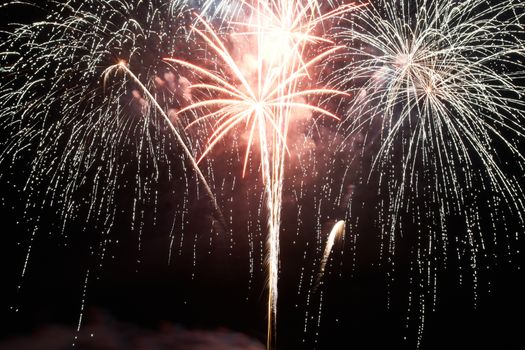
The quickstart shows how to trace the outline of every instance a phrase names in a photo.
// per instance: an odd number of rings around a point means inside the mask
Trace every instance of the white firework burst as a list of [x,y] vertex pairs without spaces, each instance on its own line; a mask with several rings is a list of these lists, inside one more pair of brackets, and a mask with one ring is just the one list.
[[501,195],[516,209],[522,208],[522,193],[518,181],[507,174],[503,161],[497,157],[504,149],[521,167],[524,159],[519,145],[525,135],[523,88],[525,48],[523,42],[523,4],[512,0],[490,4],[483,0],[455,1],[435,1],[393,2],[389,0],[379,0],[361,9],[353,18],[351,28],[340,31],[337,37],[347,43],[348,51],[337,58],[345,64],[332,75],[331,80],[355,94],[346,123],[341,126],[345,135],[361,132],[381,140],[374,159],[373,169],[383,172],[398,160],[394,210],[398,212],[405,204],[405,191],[416,188],[418,181],[426,171],[436,181],[433,190],[438,198],[456,198],[456,204],[461,206],[474,178],[481,174],[483,182],[492,191]]
[[[510,215],[517,219],[519,227],[523,225],[524,196],[522,191],[524,158],[522,150],[525,133],[524,104],[525,53],[523,24],[525,4],[511,0],[500,1],[468,0],[464,1],[432,0],[397,1],[391,0],[375,0],[359,10],[335,35],[347,45],[347,51],[334,59],[337,68],[329,78],[330,83],[354,94],[346,120],[339,129],[349,139],[360,134],[365,144],[365,153],[371,155],[367,178],[379,182],[378,191],[382,196],[379,212],[383,235],[382,254],[393,267],[397,241],[405,226],[414,224],[414,252],[416,268],[422,285],[428,286],[419,298],[421,311],[425,308],[425,294],[435,301],[436,281],[436,265],[444,265],[452,246],[472,267],[473,284],[477,285],[477,272],[480,254],[486,254],[487,244],[493,247],[506,239],[494,236],[496,225]],[[461,217],[465,227],[453,227],[453,236],[449,227],[455,215]],[[516,239],[518,232],[509,232],[506,238],[510,241]],[[344,142],[336,147],[344,149]],[[424,324],[424,312],[420,323]]]

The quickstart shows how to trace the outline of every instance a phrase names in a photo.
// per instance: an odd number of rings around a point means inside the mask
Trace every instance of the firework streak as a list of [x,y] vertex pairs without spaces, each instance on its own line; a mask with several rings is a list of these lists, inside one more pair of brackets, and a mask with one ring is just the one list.
[[314,292],[319,286],[322,278],[324,274],[327,262],[333,247],[335,243],[336,238],[343,236],[345,231],[345,221],[341,220],[336,223],[333,227],[329,234],[325,247],[323,255],[321,262],[318,276],[316,282],[314,286]]

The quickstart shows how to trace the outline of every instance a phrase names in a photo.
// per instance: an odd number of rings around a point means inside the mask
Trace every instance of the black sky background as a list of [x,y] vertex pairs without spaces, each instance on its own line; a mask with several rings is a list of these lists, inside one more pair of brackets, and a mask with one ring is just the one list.
[[[50,209],[43,209],[43,222],[39,235],[34,239],[28,270],[22,282],[20,276],[31,235],[31,225],[20,221],[24,205],[20,189],[24,182],[23,169],[1,169],[12,176],[0,177],[1,217],[1,267],[2,283],[0,343],[14,337],[32,337],[38,330],[57,324],[74,329],[78,321],[87,269],[90,273],[85,305],[85,326],[88,330],[93,319],[103,310],[117,320],[134,325],[135,329],[159,330],[165,323],[178,324],[189,329],[210,329],[225,328],[244,333],[264,343],[266,334],[266,293],[264,287],[265,273],[256,267],[254,279],[250,280],[246,237],[235,237],[235,247],[230,248],[229,237],[215,238],[210,249],[198,248],[195,267],[193,263],[192,232],[200,232],[210,214],[206,205],[195,199],[188,229],[189,242],[183,246],[183,254],[167,265],[169,240],[167,227],[171,223],[169,198],[164,198],[159,207],[159,224],[144,231],[142,235],[143,248],[138,252],[136,234],[129,231],[125,215],[119,218],[111,235],[112,240],[119,240],[119,244],[108,252],[108,257],[115,256],[98,269],[96,261],[91,256],[94,238],[102,235],[95,227],[77,231],[70,226],[67,239],[44,233],[56,230],[55,213]],[[378,265],[373,215],[367,207],[356,213],[362,217],[359,248],[356,253],[357,267],[347,261],[352,256],[346,248],[344,258],[334,258],[321,288],[323,295],[323,307],[320,328],[315,321],[309,321],[306,335],[303,330],[306,310],[317,319],[318,292],[312,298],[312,306],[306,308],[304,298],[296,294],[301,267],[312,265],[302,260],[304,250],[302,245],[295,246],[285,232],[294,230],[290,219],[294,207],[285,207],[283,215],[282,252],[277,339],[277,349],[415,349],[417,334],[416,310],[407,311],[407,298],[413,287],[408,287],[411,242],[409,237],[400,242],[394,283],[389,286],[388,267]],[[459,285],[460,270],[469,276],[464,265],[452,259],[440,275],[437,310],[426,313],[424,333],[420,349],[523,349],[525,345],[525,320],[525,289],[523,285],[523,253],[507,256],[503,246],[495,266],[489,271],[480,268],[477,304],[468,277]],[[0,13],[0,23],[4,26],[10,22],[29,22],[42,16],[37,12],[28,12],[27,7],[16,7]],[[360,184],[356,189],[356,196],[366,198],[375,190]],[[205,247],[209,238],[204,234],[197,238],[199,247]],[[523,252],[523,239],[511,248]],[[407,315],[412,316],[407,329]],[[390,294],[390,309],[386,306]]]

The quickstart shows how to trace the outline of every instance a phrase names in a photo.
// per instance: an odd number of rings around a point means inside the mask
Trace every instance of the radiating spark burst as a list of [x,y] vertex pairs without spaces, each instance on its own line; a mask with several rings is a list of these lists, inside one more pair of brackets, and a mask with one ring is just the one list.
[[[427,219],[438,229],[421,239],[427,243],[418,243],[418,260],[431,271],[430,261],[440,243],[444,254],[449,244],[446,222],[455,211],[465,217],[475,285],[476,281],[476,252],[485,250],[477,206],[483,196],[491,198],[493,224],[499,219],[496,210],[511,208],[522,224],[524,206],[521,182],[506,171],[508,160],[523,170],[524,160],[521,148],[524,138],[524,64],[525,54],[523,25],[524,3],[511,0],[499,1],[469,0],[465,1],[431,0],[400,1],[376,0],[357,12],[350,26],[338,34],[339,39],[347,43],[348,51],[337,58],[344,66],[331,77],[331,83],[353,93],[355,97],[349,111],[350,115],[342,129],[345,135],[364,134],[370,146],[379,141],[372,163],[369,180],[379,173],[380,193],[386,190],[389,199],[380,210],[385,215],[382,223],[389,254],[394,254],[397,232],[402,226],[401,217],[405,212],[411,212],[418,224]],[[486,193],[476,194],[482,187]],[[420,267],[422,273],[428,269]]]
[[[258,1],[253,4],[244,3],[252,12],[252,19],[248,23],[239,21],[231,22],[232,26],[249,27],[248,31],[237,30],[238,35],[256,38],[255,59],[251,66],[242,68],[229,51],[210,25],[198,16],[198,22],[204,26],[205,32],[194,25],[193,31],[205,41],[228,68],[226,72],[214,72],[186,61],[170,58],[165,61],[181,65],[193,70],[213,82],[190,85],[191,90],[197,89],[220,94],[225,97],[207,99],[195,102],[182,109],[179,113],[207,108],[216,107],[190,123],[188,127],[212,119],[216,120],[214,130],[208,142],[209,145],[199,159],[203,159],[215,145],[240,124],[244,124],[249,131],[243,169],[244,176],[252,145],[257,137],[259,142],[261,166],[267,199],[268,215],[268,283],[269,287],[268,300],[268,348],[271,345],[277,310],[279,255],[279,234],[285,158],[290,119],[296,109],[307,110],[338,119],[335,115],[324,109],[301,101],[314,95],[344,95],[341,91],[330,89],[300,89],[301,79],[308,75],[308,71],[339,49],[336,45],[325,49],[307,61],[303,58],[307,43],[332,42],[312,34],[317,25],[335,16],[339,16],[352,10],[354,6],[346,5],[318,18],[314,16],[306,16],[307,22],[303,25],[302,20],[311,5],[300,7],[301,2],[288,2],[282,1],[270,2]],[[233,80],[240,83],[237,87],[228,74],[233,74]],[[267,54],[270,49],[278,54]]]
[[[403,169],[398,204],[403,203],[403,189],[415,183],[415,164],[419,158],[430,166],[435,166],[434,170],[449,186],[436,190],[450,191],[459,199],[458,173],[447,162],[454,162],[455,155],[466,168],[462,171],[467,177],[472,173],[473,157],[478,157],[483,163],[491,187],[508,195],[512,202],[521,193],[511,179],[507,178],[494,158],[494,142],[501,142],[522,161],[522,154],[506,133],[521,139],[524,135],[523,116],[523,87],[520,81],[523,76],[525,49],[519,38],[524,5],[511,0],[500,2],[488,8],[483,6],[487,1],[474,0],[459,2],[417,0],[413,6],[409,3],[392,6],[389,0],[380,0],[377,6],[369,5],[355,16],[355,28],[339,34],[341,38],[348,41],[351,60],[334,78],[341,87],[365,79],[363,86],[357,86],[349,130],[353,132],[365,129],[374,119],[380,119],[382,136],[381,148],[375,160],[375,167],[387,162],[396,140],[404,131],[407,149],[403,155]],[[410,124],[408,132],[402,128]]]
[[[114,223],[116,210],[114,199],[128,187],[134,191],[132,229],[136,227],[141,231],[144,223],[144,208],[158,201],[158,192],[154,185],[163,176],[176,176],[173,154],[179,154],[177,142],[165,132],[166,121],[154,104],[143,97],[144,91],[136,90],[121,76],[101,82],[104,70],[121,60],[125,61],[149,90],[155,90],[155,99],[164,106],[175,109],[183,99],[162,57],[186,45],[182,38],[187,35],[184,14],[177,12],[181,1],[154,1],[150,2],[117,0],[89,1],[68,1],[67,6],[57,1],[48,1],[41,10],[48,15],[46,20],[16,27],[1,43],[2,86],[0,92],[0,115],[4,138],[0,161],[4,166],[32,156],[28,178],[25,188],[28,197],[26,211],[48,204],[56,208],[63,222],[60,232],[64,233],[68,222],[74,221],[81,208],[89,207],[86,221],[99,226],[102,232],[109,232]],[[36,216],[30,219],[38,228],[40,218]],[[135,175],[132,183],[127,177],[132,171]]]
[[[54,1],[33,5],[46,15],[45,20],[25,25],[14,25],[11,33],[0,33],[0,122],[2,150],[0,154],[1,178],[20,183],[23,189],[18,191],[24,205],[21,211],[22,221],[32,228],[18,286],[19,290],[30,264],[35,242],[47,228],[46,221],[53,223],[49,231],[68,245],[68,234],[95,229],[95,234],[86,235],[86,246],[91,248],[98,267],[88,275],[94,280],[111,257],[110,249],[119,244],[117,225],[123,231],[129,231],[124,240],[133,240],[133,233],[137,233],[137,266],[142,259],[143,231],[158,225],[163,198],[169,197],[168,213],[171,223],[160,228],[169,232],[169,263],[175,250],[181,255],[192,197],[199,201],[201,188],[205,189],[218,215],[203,214],[203,219],[212,221],[213,229],[219,233],[224,232],[224,220],[214,196],[219,192],[206,183],[212,179],[212,159],[199,169],[192,155],[198,153],[200,132],[187,136],[181,121],[174,118],[175,112],[192,96],[187,94],[187,79],[161,59],[178,51],[190,52],[195,48],[186,40],[191,18],[182,1],[129,1],[119,0],[89,1]],[[120,213],[126,213],[125,228],[118,224]],[[174,243],[176,237],[180,237],[180,244]]]

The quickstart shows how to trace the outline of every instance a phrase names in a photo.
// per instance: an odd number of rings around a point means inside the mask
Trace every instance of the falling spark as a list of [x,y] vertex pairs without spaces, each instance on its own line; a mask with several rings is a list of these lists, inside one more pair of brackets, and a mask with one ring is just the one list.
[[108,77],[112,72],[121,70],[131,77],[134,82],[139,85],[141,89],[165,120],[179,144],[182,148],[186,156],[190,161],[193,168],[203,185],[209,198],[210,199],[217,214],[220,222],[224,229],[226,224],[221,210],[218,205],[217,201],[201,170],[199,168],[196,160],[179,133],[166,113],[162,108],[157,101],[139,79],[128,67],[125,61],[120,61],[118,64],[108,67],[104,73],[103,72],[104,81],[106,81]]
[[318,276],[313,290],[317,290],[318,286],[319,286],[325,271],[326,265],[328,261],[330,254],[335,243],[336,238],[343,237],[345,230],[345,221],[340,219],[333,227],[328,237],[321,262]]

